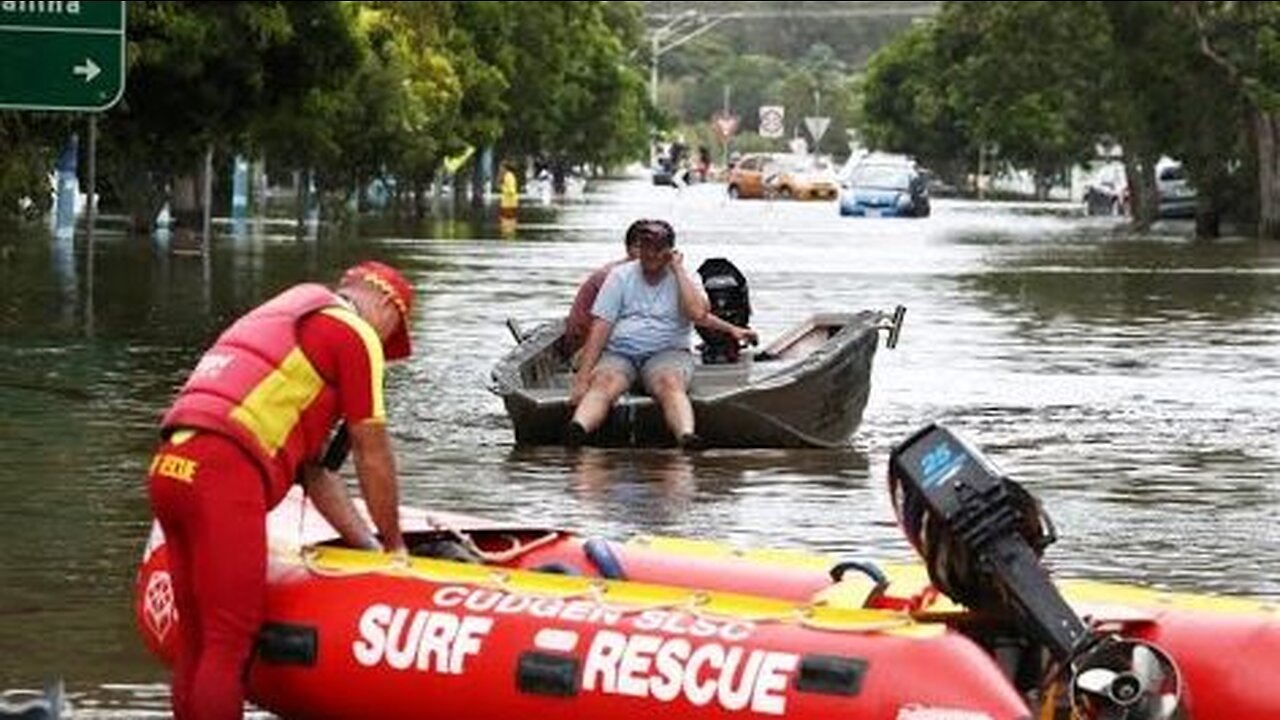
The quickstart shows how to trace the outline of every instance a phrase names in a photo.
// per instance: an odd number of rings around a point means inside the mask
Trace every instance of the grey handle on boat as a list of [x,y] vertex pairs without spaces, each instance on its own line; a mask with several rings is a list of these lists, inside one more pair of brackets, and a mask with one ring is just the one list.
[[907,308],[903,305],[897,305],[892,315],[887,317],[882,315],[877,328],[888,331],[885,343],[887,349],[892,349],[896,348],[905,314]]
[[522,342],[525,338],[526,334],[521,327],[518,321],[514,318],[508,317],[505,322],[505,325],[511,334],[514,340],[518,343]]

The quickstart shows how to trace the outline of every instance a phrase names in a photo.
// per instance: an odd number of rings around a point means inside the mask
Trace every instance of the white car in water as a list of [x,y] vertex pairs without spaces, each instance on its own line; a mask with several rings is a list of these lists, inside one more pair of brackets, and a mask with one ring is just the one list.
[[1187,218],[1194,217],[1197,202],[1196,191],[1190,184],[1187,173],[1180,162],[1167,158],[1161,158],[1156,167],[1156,182],[1158,197],[1158,217],[1163,218]]

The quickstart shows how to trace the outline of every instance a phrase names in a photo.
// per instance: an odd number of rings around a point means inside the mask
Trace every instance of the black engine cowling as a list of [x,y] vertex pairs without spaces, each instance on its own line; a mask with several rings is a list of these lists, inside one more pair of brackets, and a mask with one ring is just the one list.
[[1172,720],[1181,706],[1181,684],[1178,668],[1166,654],[1152,643],[1105,633],[1086,625],[1062,596],[1039,561],[1045,546],[1054,540],[1054,530],[1037,501],[1017,483],[997,471],[987,459],[945,427],[933,423],[894,448],[890,456],[889,481],[895,511],[906,536],[925,561],[931,580],[938,589],[974,610],[998,617],[1012,617],[1025,634],[1040,642],[1070,675],[1071,717],[1086,720]]
[[[697,271],[710,301],[711,312],[722,319],[740,327],[748,327],[751,314],[748,285],[745,277],[735,265],[725,258],[709,258],[700,265]],[[729,334],[697,326],[697,331],[703,343],[701,349],[703,364],[735,363],[739,358],[740,346]]]

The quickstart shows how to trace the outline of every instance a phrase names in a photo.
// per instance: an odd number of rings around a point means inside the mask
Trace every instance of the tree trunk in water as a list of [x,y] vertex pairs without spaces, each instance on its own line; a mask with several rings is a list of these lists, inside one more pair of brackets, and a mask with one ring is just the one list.
[[293,173],[293,177],[295,189],[295,235],[299,238],[303,237],[306,217],[307,192],[305,184],[307,181],[306,173],[296,170]]
[[1128,190],[1128,203],[1134,229],[1144,231],[1149,230],[1158,215],[1158,192],[1155,184],[1154,161],[1149,154],[1138,151],[1125,157],[1126,182]]
[[1202,202],[1198,201],[1195,216],[1195,235],[1197,239],[1211,239],[1220,237],[1220,215],[1211,202]]
[[478,158],[472,163],[471,182],[471,204],[473,208],[478,208],[484,205],[486,193],[485,179],[482,164]]
[[1267,112],[1255,107],[1250,110],[1252,115],[1257,145],[1257,158],[1259,173],[1259,213],[1258,236],[1265,239],[1280,240],[1280,112]]
[[419,178],[414,181],[412,197],[412,215],[415,220],[421,220],[425,217],[428,200],[428,196],[432,191],[431,183]]
[[171,209],[172,222],[176,237],[187,239],[193,238],[196,231],[201,227],[202,221],[198,187],[198,173],[186,173],[174,179]]
[[1040,202],[1047,201],[1052,184],[1052,173],[1048,171],[1036,170],[1033,181],[1035,199]]
[[552,181],[553,193],[557,196],[563,196],[566,191],[566,169],[563,160],[558,158],[553,162],[552,169]]
[[140,233],[150,233],[154,228],[156,218],[166,200],[166,195],[163,180],[154,180],[145,172],[135,171],[131,168],[127,168],[123,171],[111,173],[111,183],[130,217],[132,231]]
[[1195,235],[1197,239],[1213,239],[1221,236],[1221,209],[1224,205],[1224,198],[1227,191],[1228,178],[1225,166],[1218,163],[1202,171],[1196,188],[1195,215]]

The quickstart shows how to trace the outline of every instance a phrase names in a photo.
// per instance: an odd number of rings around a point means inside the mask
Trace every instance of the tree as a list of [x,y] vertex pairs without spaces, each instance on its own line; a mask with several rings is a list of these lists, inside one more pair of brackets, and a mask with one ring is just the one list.
[[1156,183],[1156,162],[1166,154],[1180,159],[1198,193],[1197,236],[1217,236],[1219,213],[1237,193],[1231,190],[1239,175],[1230,170],[1238,164],[1240,128],[1244,115],[1239,92],[1216,77],[1217,69],[1200,53],[1194,26],[1168,3],[1110,2],[1101,4],[1110,24],[1112,62],[1108,62],[1104,88],[1104,114],[1112,135],[1123,148],[1135,228],[1146,229],[1158,216],[1159,199]]
[[1240,91],[1244,101],[1257,171],[1258,213],[1258,235],[1270,239],[1280,239],[1280,7],[1273,3],[1237,2],[1177,2],[1177,8],[1194,22],[1201,52],[1219,68],[1219,77]]
[[717,68],[707,81],[699,84],[696,94],[691,95],[683,110],[683,116],[697,123],[704,123],[723,106],[724,87],[731,88],[731,106],[740,117],[739,130],[743,132],[757,132],[759,123],[758,108],[763,105],[772,105],[781,103],[781,82],[786,73],[786,65],[776,58],[760,55],[742,55]]
[[1110,46],[1107,22],[1098,2],[1003,2],[983,3],[947,2],[939,17],[939,44],[945,56],[955,60],[947,74],[948,100],[978,142],[998,148],[998,157],[1010,166],[1033,170],[1039,196],[1046,194],[1049,181],[1066,167],[1093,156],[1095,140],[1103,133],[1100,79],[1105,76]]
[[49,174],[57,157],[71,130],[72,122],[70,116],[11,111],[0,111],[0,145],[8,149],[0,157],[0,219],[37,217],[50,209],[53,189],[50,185]]
[[953,105],[947,86],[950,64],[938,44],[939,25],[927,24],[914,27],[880,50],[871,60],[861,84],[862,135],[867,145],[874,149],[912,155],[957,186],[962,185],[977,149],[977,141]]
[[549,160],[558,176],[570,166],[580,164],[606,165],[641,155],[646,147],[649,123],[653,116],[645,91],[645,80],[631,58],[641,47],[639,6],[598,2],[524,2],[507,5],[514,18],[513,69],[503,101],[509,111],[500,145],[511,155],[530,157],[542,156]]
[[129,3],[128,84],[121,104],[103,117],[103,163],[105,176],[134,219],[135,227],[148,227],[172,187],[178,191],[175,210],[189,215],[194,208],[194,168],[206,149],[245,146],[254,119],[284,107],[299,108],[314,88],[340,87],[356,69],[359,56],[354,30],[354,5],[336,2],[175,2],[143,1]]
[[849,80],[851,76],[849,69],[828,45],[818,44],[811,47],[807,53],[787,71],[778,86],[779,98],[796,125],[802,124],[805,116],[821,116],[830,118],[830,124],[813,151],[818,152],[824,144],[829,151],[845,152],[846,128],[854,125],[854,86]]
[[444,4],[370,3],[355,8],[354,33],[357,42],[358,68],[336,87],[314,87],[295,104],[282,104],[263,114],[253,133],[270,157],[283,158],[282,166],[297,170],[315,170],[319,188],[345,198],[352,190],[358,192],[372,179],[403,175],[408,178],[438,163],[448,131],[456,124],[463,88],[443,40],[450,22]]

